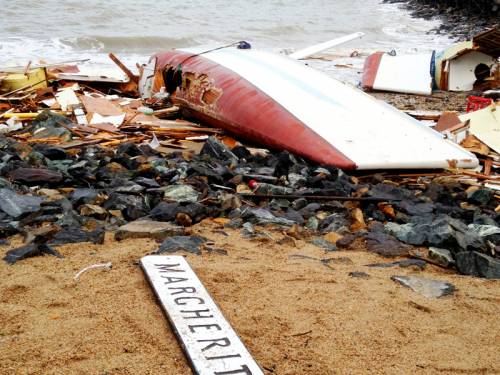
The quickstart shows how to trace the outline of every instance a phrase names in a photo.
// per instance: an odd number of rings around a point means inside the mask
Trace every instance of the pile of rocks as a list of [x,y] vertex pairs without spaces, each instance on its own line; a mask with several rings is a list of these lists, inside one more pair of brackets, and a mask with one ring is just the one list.
[[[428,260],[446,267],[455,267],[461,273],[493,278],[500,277],[500,212],[497,198],[491,190],[475,186],[468,188],[450,175],[443,174],[415,179],[396,175],[390,178],[380,174],[352,177],[338,169],[312,164],[287,152],[256,151],[240,145],[230,148],[215,137],[209,137],[199,154],[174,152],[166,157],[145,144],[121,143],[115,148],[105,148],[98,145],[85,145],[67,149],[41,143],[27,144],[8,137],[0,137],[0,237],[6,242],[11,235],[22,234],[25,238],[25,246],[7,252],[4,260],[11,264],[25,257],[45,254],[58,255],[55,246],[73,242],[103,243],[105,231],[113,231],[117,240],[133,237],[149,237],[169,242],[160,246],[159,252],[192,246],[193,251],[206,240],[188,235],[184,229],[208,218],[215,218],[233,228],[242,227],[242,235],[258,236],[260,230],[253,226],[269,226],[287,229],[291,236],[299,236],[327,249],[348,248],[354,243],[364,242],[367,249],[385,256],[409,256],[413,246],[432,246]],[[52,123],[52,128],[63,131],[64,127]]]
[[438,18],[442,21],[441,25],[430,31],[449,35],[461,40],[470,39],[475,35],[487,29],[498,25],[500,13],[500,1],[496,0],[480,0],[468,1],[446,0],[384,0],[385,3],[401,3],[412,12],[412,16],[418,18],[431,19]]

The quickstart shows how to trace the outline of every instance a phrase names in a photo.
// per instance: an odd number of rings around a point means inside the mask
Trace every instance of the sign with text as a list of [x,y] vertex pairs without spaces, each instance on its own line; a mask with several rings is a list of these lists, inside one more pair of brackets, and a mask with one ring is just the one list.
[[203,285],[185,259],[181,256],[172,256],[152,255],[141,258],[141,265],[187,356],[195,373],[204,375],[263,374],[260,368],[223,315]]

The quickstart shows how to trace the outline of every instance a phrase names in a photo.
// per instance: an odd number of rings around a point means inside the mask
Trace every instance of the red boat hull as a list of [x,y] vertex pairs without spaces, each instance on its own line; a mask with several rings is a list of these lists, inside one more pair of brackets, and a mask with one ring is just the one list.
[[[356,169],[356,164],[290,113],[278,103],[251,83],[231,70],[202,56],[196,56],[187,52],[175,50],[156,55],[156,72],[162,72],[170,67],[176,69],[181,63],[183,83],[173,97],[174,101],[191,110],[194,116],[216,127],[223,128],[234,134],[271,148],[287,150],[322,164],[333,165],[343,169]],[[154,91],[165,85],[162,74],[156,74],[155,78]]]

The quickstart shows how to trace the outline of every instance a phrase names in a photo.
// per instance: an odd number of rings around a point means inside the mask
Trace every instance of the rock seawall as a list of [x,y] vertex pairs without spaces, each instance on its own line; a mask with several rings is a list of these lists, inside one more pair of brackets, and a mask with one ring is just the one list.
[[429,19],[439,19],[443,22],[440,26],[429,31],[440,34],[448,34],[455,38],[460,40],[469,39],[477,33],[500,24],[500,0],[470,0],[466,1],[460,0],[384,0],[383,3],[401,3],[404,8],[409,9],[414,17]]

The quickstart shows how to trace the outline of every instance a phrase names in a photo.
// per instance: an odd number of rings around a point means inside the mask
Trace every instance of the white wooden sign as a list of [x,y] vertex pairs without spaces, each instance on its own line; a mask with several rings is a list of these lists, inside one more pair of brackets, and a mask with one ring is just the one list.
[[201,375],[264,374],[260,368],[223,315],[203,285],[185,259],[181,256],[150,255],[141,258],[141,265],[163,308],[190,362],[194,372]]

